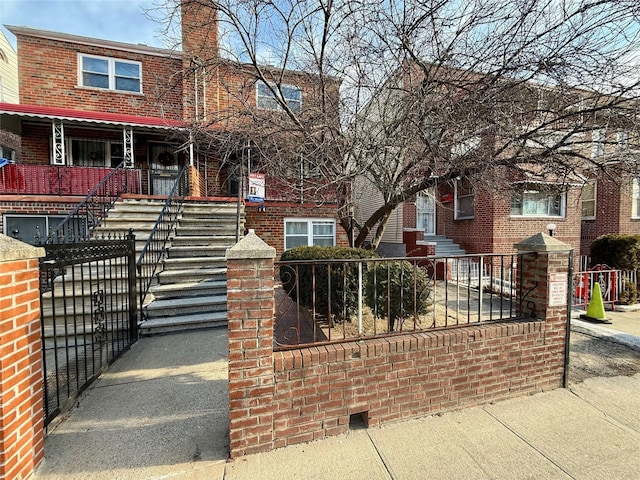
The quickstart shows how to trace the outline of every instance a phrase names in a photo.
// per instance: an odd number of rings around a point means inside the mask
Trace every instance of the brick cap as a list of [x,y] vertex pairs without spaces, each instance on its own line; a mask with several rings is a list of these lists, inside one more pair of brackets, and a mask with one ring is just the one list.
[[0,261],[9,261],[30,259],[43,257],[46,255],[44,247],[36,247],[0,233]]
[[538,233],[514,245],[517,250],[523,252],[529,251],[540,252],[567,252],[573,250],[571,246],[544,233]]
[[276,250],[267,244],[255,234],[254,230],[249,230],[249,233],[242,239],[232,247],[227,250],[226,255],[226,259],[274,259],[276,256]]

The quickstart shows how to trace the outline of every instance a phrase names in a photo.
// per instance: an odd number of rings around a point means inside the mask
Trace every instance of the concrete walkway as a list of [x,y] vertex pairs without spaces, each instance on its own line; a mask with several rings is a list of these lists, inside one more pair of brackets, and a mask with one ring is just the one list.
[[228,421],[227,340],[226,329],[214,329],[164,336],[142,338],[85,392],[78,405],[69,415],[50,426],[45,442],[45,461],[34,479],[58,480],[177,479],[201,479],[222,478],[228,454]]
[[228,461],[226,329],[217,329],[142,339],[90,388],[67,418],[52,427],[45,442],[45,462],[35,479],[193,479],[264,480],[275,479],[403,479],[640,479],[640,374],[633,377],[593,378],[574,386],[476,408],[366,429],[354,429],[349,434]]

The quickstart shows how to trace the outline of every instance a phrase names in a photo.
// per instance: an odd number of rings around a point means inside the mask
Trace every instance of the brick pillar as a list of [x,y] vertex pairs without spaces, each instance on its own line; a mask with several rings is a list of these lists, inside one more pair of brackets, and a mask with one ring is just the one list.
[[570,267],[573,251],[571,246],[543,233],[539,233],[513,246],[521,253],[532,252],[534,254],[522,256],[522,271],[524,294],[531,289],[525,298],[525,302],[522,307],[526,313],[529,306],[533,307],[533,312],[537,318],[544,320],[545,324],[545,346],[550,350],[563,348],[564,354],[564,363],[563,386],[567,387],[569,338],[570,332],[568,327],[570,313],[567,308],[571,289],[570,280]]
[[39,258],[45,255],[44,249],[30,246],[12,238],[0,234],[0,308],[0,479],[23,479],[29,477],[42,461],[44,457],[44,420],[43,397],[42,344],[40,319],[39,272]]
[[250,230],[249,234],[227,251],[227,286],[229,403],[230,455],[233,458],[252,453],[273,449],[273,398],[275,391],[273,360],[274,293],[274,267],[275,249],[269,246]]

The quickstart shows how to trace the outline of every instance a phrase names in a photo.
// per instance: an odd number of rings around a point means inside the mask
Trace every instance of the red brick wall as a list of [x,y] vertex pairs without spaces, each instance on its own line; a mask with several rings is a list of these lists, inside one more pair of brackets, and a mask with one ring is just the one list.
[[348,432],[350,415],[362,413],[370,426],[392,421],[472,406],[562,386],[564,335],[554,330],[551,343],[545,340],[554,327],[541,322],[513,323],[408,335],[274,353],[275,387],[273,410],[279,412],[275,422],[273,443],[275,448]]
[[243,455],[313,440],[348,431],[352,414],[364,418],[369,425],[489,403],[497,400],[563,386],[565,379],[565,352],[567,337],[567,315],[566,302],[559,306],[549,304],[549,274],[567,274],[569,254],[540,252],[524,269],[525,281],[540,283],[533,296],[539,320],[525,322],[485,324],[344,343],[273,352],[273,260],[254,256],[253,246],[260,240],[250,236],[233,247],[236,253],[245,248],[250,255],[228,259],[230,450],[232,459]]
[[[49,39],[18,34],[20,104],[43,105],[82,110],[97,111],[174,119],[182,119],[182,83],[180,75],[174,74],[182,69],[182,60],[168,55],[161,56]],[[142,62],[142,94],[123,93],[100,89],[78,87],[78,53],[96,55]]]
[[336,213],[337,206],[333,205],[318,206],[314,204],[305,204],[281,202],[264,202],[265,212],[259,211],[259,204],[247,203],[245,207],[247,229],[254,229],[256,234],[268,244],[276,249],[278,258],[284,250],[284,218],[328,218],[336,220],[336,246],[349,246],[347,234],[341,226]]
[[39,266],[37,257],[12,260],[0,260],[0,284],[2,288],[0,302],[0,385],[0,478],[7,479],[29,478],[44,458],[43,375],[41,361],[42,346],[41,341],[39,287]]
[[[468,253],[487,253],[510,254],[515,252],[513,245],[526,238],[541,232],[548,233],[547,226],[551,222],[557,225],[555,236],[560,240],[572,246],[577,253],[580,248],[581,212],[579,199],[580,190],[572,187],[567,194],[565,218],[547,217],[519,217],[510,215],[510,192],[490,192],[480,186],[476,191],[475,216],[471,219],[454,220],[454,203],[437,204],[437,233],[448,237],[458,244]],[[446,188],[439,193],[454,193]]]

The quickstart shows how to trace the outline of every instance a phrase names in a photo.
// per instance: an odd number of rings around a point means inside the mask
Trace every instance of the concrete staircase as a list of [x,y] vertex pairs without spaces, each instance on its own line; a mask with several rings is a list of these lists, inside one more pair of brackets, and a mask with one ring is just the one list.
[[[216,326],[226,325],[226,249],[235,244],[237,205],[232,203],[185,202],[180,220],[166,257],[146,300],[143,309],[145,319],[140,326],[140,334],[145,335]],[[244,231],[244,211],[240,213],[240,230]]]
[[450,256],[463,255],[467,253],[462,249],[450,239],[442,235],[430,235],[424,237],[424,242],[435,243],[436,247],[435,254],[438,256]]

